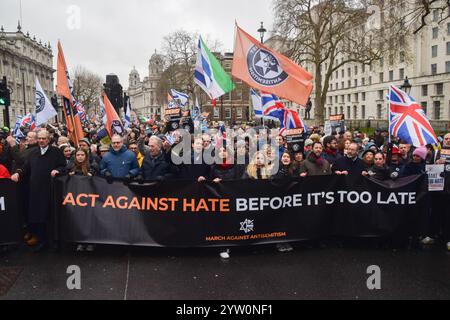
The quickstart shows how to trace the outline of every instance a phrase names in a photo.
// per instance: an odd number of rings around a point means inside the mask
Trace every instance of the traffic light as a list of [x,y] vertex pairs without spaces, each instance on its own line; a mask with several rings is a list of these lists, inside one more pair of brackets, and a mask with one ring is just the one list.
[[0,106],[4,106],[5,107],[3,111],[4,115],[3,114],[4,120],[4,125],[8,127],[10,126],[9,120],[9,116],[10,96],[10,90],[8,89],[7,82],[7,78],[4,76],[2,80],[0,82]]

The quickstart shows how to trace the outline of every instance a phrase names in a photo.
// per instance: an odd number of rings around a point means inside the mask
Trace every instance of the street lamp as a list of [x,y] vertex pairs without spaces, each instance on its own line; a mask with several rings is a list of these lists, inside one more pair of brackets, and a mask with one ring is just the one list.
[[258,30],[259,34],[260,33],[261,42],[263,45],[264,41],[264,36],[267,31],[264,27],[263,22],[261,22],[261,26]]
[[406,77],[402,86],[401,85],[401,89],[409,95],[411,91],[412,86],[408,78],[409,77]]

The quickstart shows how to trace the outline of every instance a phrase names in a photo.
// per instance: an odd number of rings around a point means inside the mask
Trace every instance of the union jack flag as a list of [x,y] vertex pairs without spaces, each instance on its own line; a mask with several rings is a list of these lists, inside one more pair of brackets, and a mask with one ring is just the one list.
[[297,112],[293,110],[286,108],[282,101],[276,96],[265,92],[261,92],[261,98],[263,107],[263,114],[264,118],[267,118],[280,121],[281,134],[288,129],[303,128],[307,134],[308,130],[307,127],[302,120]]
[[80,117],[81,121],[85,122],[86,120],[86,112],[84,107],[82,103],[76,100],[74,100],[74,107],[76,111],[76,114],[74,115],[78,115]]
[[36,128],[36,122],[35,117],[33,114],[29,113],[21,119],[20,123],[20,127],[30,128],[28,129],[33,130]]
[[428,144],[437,145],[438,143],[437,137],[425,113],[417,102],[409,95],[395,86],[391,86],[390,89],[389,99],[390,103],[389,118],[389,131],[390,135],[397,137],[416,147],[424,146]]

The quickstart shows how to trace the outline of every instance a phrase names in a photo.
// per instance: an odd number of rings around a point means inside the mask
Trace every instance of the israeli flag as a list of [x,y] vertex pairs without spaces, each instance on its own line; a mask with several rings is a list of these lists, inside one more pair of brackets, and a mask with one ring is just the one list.
[[102,117],[102,124],[106,124],[107,122],[107,118],[104,104],[103,99],[100,95],[99,99],[99,103],[101,111]]
[[261,97],[254,89],[251,89],[251,97],[253,108],[255,115],[255,117],[263,117],[263,109]]
[[124,128],[127,129],[130,127],[131,123],[131,109],[130,98],[128,97],[127,103],[127,107],[124,119]]
[[184,106],[188,103],[189,97],[190,96],[184,93],[180,92],[179,92],[173,89],[171,89],[171,93],[174,100],[179,100],[181,105]]
[[21,130],[21,125],[23,117],[21,116],[17,116],[15,126],[13,132],[13,137],[16,138],[16,142],[19,143],[20,139],[24,138],[25,136],[25,135]]
[[37,78],[36,79],[36,93],[35,97],[36,113],[36,125],[39,126],[45,123],[50,119],[54,118],[57,114],[57,113],[47,96],[45,94]]

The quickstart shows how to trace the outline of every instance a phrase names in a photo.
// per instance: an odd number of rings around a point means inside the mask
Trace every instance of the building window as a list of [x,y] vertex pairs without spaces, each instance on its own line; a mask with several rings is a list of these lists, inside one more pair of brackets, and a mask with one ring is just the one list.
[[447,35],[450,35],[450,23],[448,23],[447,26]]
[[351,80],[348,80],[348,88],[352,87],[351,86]]
[[446,54],[449,55],[450,55],[450,42],[447,42],[446,45]]
[[339,83],[336,83],[336,90],[340,89],[339,88]]
[[391,81],[391,83],[394,79],[394,74],[393,70],[390,70],[389,73],[389,81]]
[[399,71],[399,77],[400,79],[404,79],[405,78],[404,75],[404,70],[402,67]]
[[427,102],[421,102],[421,106],[423,111],[424,111],[425,115],[427,115]]
[[351,96],[349,93],[347,96],[347,102],[350,102],[351,100]]
[[213,107],[213,110],[214,118],[220,118],[220,112],[219,108],[215,107]]
[[435,9],[434,11],[433,9],[433,20],[434,22],[438,22],[439,20],[439,11]]
[[338,107],[335,107],[335,115],[338,114]]
[[340,108],[340,114],[344,114],[344,108],[342,105]]
[[355,70],[354,71],[356,76],[358,73],[358,66],[356,66],[354,68]]
[[369,76],[369,85],[372,85],[372,76]]
[[436,94],[439,95],[443,95],[443,83],[440,83],[436,84]]
[[332,92],[333,88],[333,84],[330,84],[330,89]]
[[337,80],[339,77],[339,73],[337,70],[335,75],[336,77]]
[[435,101],[433,102],[434,108],[434,119],[436,120],[440,120],[441,118],[441,114],[440,101]]
[[450,73],[450,61],[447,61],[446,64],[446,73]]
[[362,101],[366,101],[366,93],[364,92],[362,92]]
[[383,100],[383,90],[379,90],[378,93],[378,100]]
[[365,105],[362,105],[361,108],[361,118],[364,119],[366,118],[365,109]]
[[355,87],[359,86],[358,85],[358,79],[355,79],[354,82]]
[[225,108],[225,118],[227,119],[231,119],[231,108]]
[[338,96],[335,96],[335,103],[338,103]]
[[347,106],[347,119],[351,119],[351,107],[349,106]]
[[358,93],[355,93],[354,96],[354,101],[357,102],[358,102]]
[[405,55],[404,51],[401,51],[400,54],[400,61],[401,63],[405,62]]
[[431,73],[432,75],[436,75],[437,73],[437,64],[432,64],[431,67]]
[[344,78],[345,76],[345,72],[343,68],[341,71],[341,77]]
[[381,57],[380,60],[380,67],[384,67],[384,57]]
[[438,51],[438,47],[437,45],[433,45],[435,46],[432,46],[432,58],[438,57],[437,56]]
[[362,82],[363,87],[365,84],[365,78],[363,77],[361,80]]
[[422,96],[428,96],[428,85],[422,85]]
[[330,106],[328,109],[328,116],[329,118],[332,114],[332,109]]
[[357,119],[358,117],[357,106],[353,106],[353,119]]
[[236,108],[236,116],[238,119],[242,119],[242,108]]
[[345,96],[343,95],[341,95],[341,103],[344,103],[345,101]]
[[434,27],[432,30],[432,37],[433,39],[437,39],[438,38],[438,34],[439,30],[438,27]]
[[377,106],[377,119],[381,119],[382,117],[382,106],[383,105],[379,104]]
[[344,87],[344,81],[342,81],[341,84],[341,89],[344,89],[345,85]]
[[380,73],[379,74],[379,79],[380,83],[384,82],[384,73],[382,72]]
[[348,68],[347,73],[349,78],[350,76],[351,78],[351,68]]

